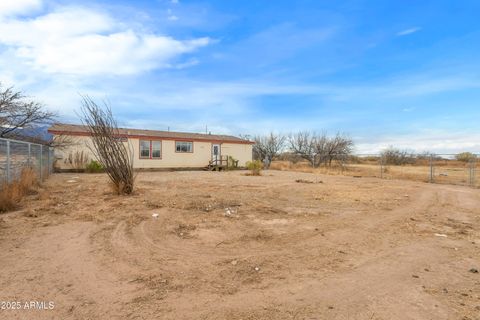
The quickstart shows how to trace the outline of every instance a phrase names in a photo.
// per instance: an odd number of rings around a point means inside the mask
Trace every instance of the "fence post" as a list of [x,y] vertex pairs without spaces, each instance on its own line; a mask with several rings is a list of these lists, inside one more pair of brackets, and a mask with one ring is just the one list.
[[51,148],[47,147],[47,170],[46,170],[48,175],[50,175],[50,149]]
[[27,162],[29,167],[33,167],[31,159],[31,143],[28,143],[28,160]]
[[476,159],[470,159],[469,162],[469,185],[472,187],[476,186],[475,185],[475,165]]
[[50,174],[53,174],[53,169],[54,171],[53,166],[55,157],[54,150],[52,147],[49,147],[50,155],[50,162],[49,166],[50,170]]
[[43,181],[43,145],[40,145],[40,181]]
[[6,158],[7,156],[6,163],[6,175],[7,183],[10,183],[11,181],[11,171],[10,154],[10,141],[7,140],[6,143]]
[[473,185],[472,184],[472,159],[469,159],[468,164],[468,170],[469,174],[468,181],[469,186]]
[[383,155],[381,155],[380,160],[380,178],[383,179],[383,175],[384,169],[383,170],[384,163],[384,159]]
[[477,162],[478,162],[477,158],[475,158],[473,164],[474,162],[473,169],[473,187],[476,187],[476,170]]
[[434,183],[434,167],[433,160],[434,156],[432,153],[430,156],[430,174],[429,181],[430,183]]

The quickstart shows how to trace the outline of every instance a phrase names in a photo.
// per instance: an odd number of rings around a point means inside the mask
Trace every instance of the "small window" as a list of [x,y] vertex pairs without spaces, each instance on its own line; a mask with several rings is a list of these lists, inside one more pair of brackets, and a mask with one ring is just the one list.
[[150,158],[150,141],[142,140],[140,140],[140,157],[143,158]]
[[161,141],[153,141],[151,142],[152,148],[152,158],[161,158]]
[[176,152],[186,153],[190,153],[193,152],[193,142],[177,141],[176,142]]
[[140,140],[140,158],[145,159],[161,159],[161,141],[144,140]]

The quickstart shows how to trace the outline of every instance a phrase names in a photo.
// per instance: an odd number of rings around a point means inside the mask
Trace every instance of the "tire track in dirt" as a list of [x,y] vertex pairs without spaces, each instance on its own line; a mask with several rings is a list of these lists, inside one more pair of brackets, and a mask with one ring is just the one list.
[[[148,202],[156,188],[128,199],[112,196],[101,203],[101,209],[83,211],[100,216],[96,223],[55,216],[60,225],[38,228],[38,220],[9,218],[10,236],[18,229],[14,223],[29,223],[31,232],[27,240],[8,241],[2,244],[2,297],[7,292],[18,297],[53,297],[59,306],[53,313],[31,314],[30,318],[93,319],[157,318],[170,319],[414,319],[460,319],[464,316],[474,319],[474,309],[480,298],[478,277],[467,270],[479,264],[478,257],[479,227],[479,191],[459,187],[364,179],[360,185],[355,179],[325,177],[325,184],[299,185],[292,181],[298,176],[288,173],[274,173],[279,176],[263,177],[254,180],[244,177],[215,175],[215,183],[233,177],[234,182],[222,184],[233,190],[221,198],[201,197],[219,189],[205,182],[205,174],[190,173],[179,185],[173,174],[159,176],[177,188],[171,192],[167,189],[156,195],[173,201],[153,210],[161,215],[156,219],[151,218],[152,208]],[[223,206],[207,213],[191,205],[190,192],[203,206],[214,200],[221,204],[241,203],[240,212],[234,217],[224,216]],[[93,181],[87,197],[94,191],[98,181]],[[250,188],[249,183],[261,183],[263,188]],[[446,233],[448,238],[434,237],[435,232]],[[25,318],[25,314],[12,314],[12,318]],[[77,200],[73,211],[82,210]],[[77,191],[72,191],[71,199],[77,199]],[[242,185],[242,191],[235,190],[236,184]],[[200,195],[195,183],[202,186]],[[88,183],[88,175],[81,183]],[[296,191],[281,190],[290,187]],[[316,202],[317,195],[324,197]]]
[[[318,311],[309,314],[308,309],[318,309],[318,301],[322,301],[326,311],[319,313],[332,319],[348,319],[350,315],[356,314],[356,319],[370,319],[374,315],[385,318],[406,319],[428,318],[433,315],[438,319],[449,319],[456,314],[445,305],[441,306],[438,298],[425,293],[425,288],[421,285],[423,281],[417,281],[412,275],[424,270],[425,266],[446,264],[453,258],[449,251],[439,250],[439,246],[443,246],[431,233],[428,239],[420,240],[416,237],[400,236],[394,232],[398,227],[398,223],[413,215],[418,218],[427,216],[433,212],[445,213],[442,209],[444,204],[459,198],[455,195],[438,202],[439,197],[446,196],[441,187],[434,186],[423,190],[414,196],[408,205],[389,211],[380,211],[375,213],[366,220],[361,219],[354,233],[349,233],[353,229],[341,230],[354,242],[358,241],[366,235],[384,233],[381,239],[394,238],[391,242],[378,246],[370,252],[366,251],[353,258],[354,266],[346,269],[341,268],[328,276],[323,275],[316,279],[301,280],[298,276],[295,281],[282,282],[262,289],[261,293],[257,291],[240,292],[231,298],[223,298],[222,307],[210,312],[209,317],[225,317],[225,310],[251,310],[250,313],[242,312],[230,314],[231,319],[243,318],[247,314],[254,317],[263,311],[256,309],[260,301],[265,301],[279,309],[281,305],[298,308],[299,303],[305,306],[302,315],[319,316]],[[387,305],[390,307],[379,312],[373,303]],[[338,305],[340,301],[340,306],[336,306],[335,311],[331,312],[327,305]],[[391,283],[396,283],[396,287],[392,287]],[[332,231],[336,225],[332,223]],[[340,238],[334,242],[342,242]],[[290,247],[285,252],[294,249]]]
[[[121,318],[123,305],[132,299],[132,294],[136,290],[135,286],[121,281],[116,275],[102,266],[95,251],[91,246],[90,236],[96,229],[94,224],[86,222],[78,222],[41,230],[41,236],[36,232],[31,235],[31,239],[22,245],[22,250],[28,252],[31,263],[30,269],[26,270],[27,278],[23,278],[26,274],[19,274],[15,269],[5,268],[1,271],[16,279],[12,286],[1,289],[23,299],[29,300],[41,297],[45,300],[49,299],[55,303],[57,313],[61,314],[63,318],[87,318],[98,317]],[[51,315],[47,312],[38,311],[30,314],[36,319],[51,319]],[[26,315],[20,311],[12,314],[13,318]],[[46,282],[49,286],[43,286]],[[37,261],[42,263],[37,265]]]

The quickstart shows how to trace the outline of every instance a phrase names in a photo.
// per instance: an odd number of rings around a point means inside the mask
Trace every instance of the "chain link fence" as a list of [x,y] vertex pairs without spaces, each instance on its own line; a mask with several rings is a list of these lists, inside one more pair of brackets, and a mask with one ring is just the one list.
[[0,138],[0,186],[6,183],[10,183],[20,177],[23,169],[28,167],[34,170],[39,180],[42,181],[46,179],[53,171],[53,160],[54,162],[53,148],[44,145],[20,141]]
[[399,159],[395,158],[387,157],[381,154],[369,154],[335,155],[330,154],[328,155],[315,155],[315,160],[311,159],[309,161],[295,155],[289,155],[289,157],[278,160],[272,162],[270,169],[287,170],[325,174],[342,175],[358,177],[375,177],[385,179],[399,179],[437,183],[471,186],[471,187],[480,188],[480,175],[478,171],[480,167],[480,154],[471,154],[470,158],[466,159],[458,160],[456,154],[410,154]]

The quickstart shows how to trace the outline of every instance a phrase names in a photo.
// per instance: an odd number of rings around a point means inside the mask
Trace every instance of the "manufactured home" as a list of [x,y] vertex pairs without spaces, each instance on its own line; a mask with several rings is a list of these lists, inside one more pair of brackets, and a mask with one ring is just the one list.
[[[120,128],[117,137],[126,144],[133,156],[134,169],[185,169],[208,168],[221,168],[232,163],[240,167],[244,167],[248,161],[252,161],[252,141],[239,138],[234,136],[150,130]],[[69,142],[65,147],[55,150],[55,169],[62,171],[83,169],[89,161],[96,159],[90,148],[92,142],[90,133],[85,126],[69,124],[55,124],[47,130],[57,139]]]

